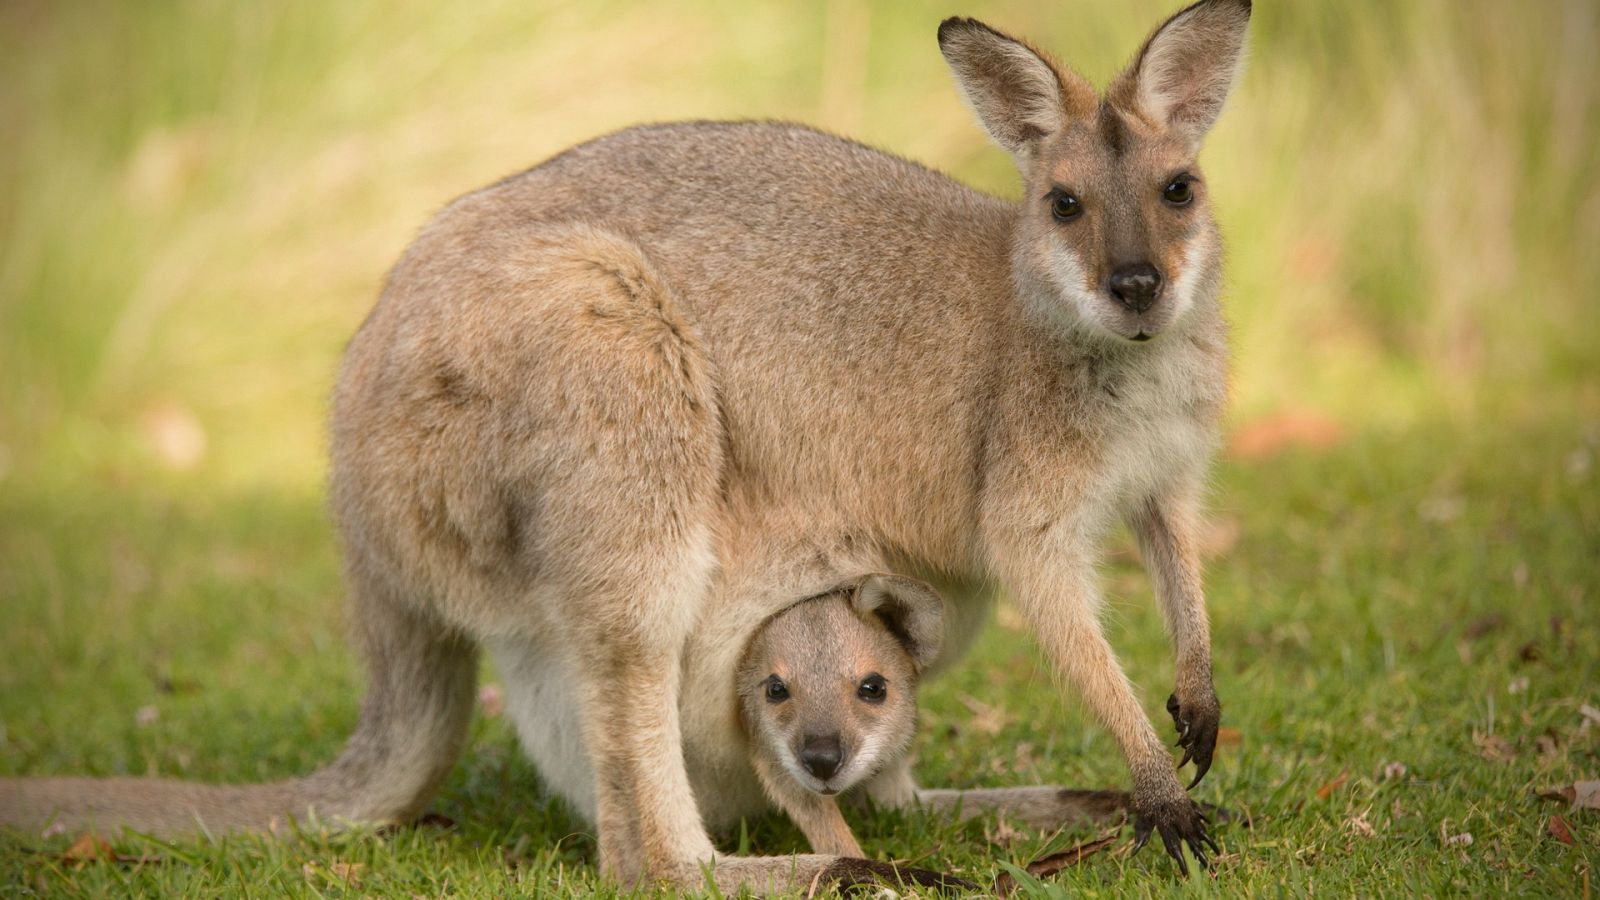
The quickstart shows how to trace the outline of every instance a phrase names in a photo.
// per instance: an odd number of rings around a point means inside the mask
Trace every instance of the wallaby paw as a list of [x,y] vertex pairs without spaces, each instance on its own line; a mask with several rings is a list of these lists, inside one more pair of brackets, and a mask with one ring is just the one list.
[[1207,773],[1211,765],[1220,726],[1220,707],[1213,695],[1181,702],[1175,692],[1168,698],[1166,707],[1173,720],[1179,735],[1177,745],[1186,751],[1177,765],[1180,769],[1192,759],[1195,764],[1195,775],[1188,788],[1194,788]]
[[1209,860],[1204,849],[1208,846],[1212,853],[1220,853],[1220,849],[1207,831],[1207,816],[1200,806],[1184,795],[1146,805],[1135,799],[1134,808],[1135,838],[1132,853],[1140,852],[1153,833],[1159,832],[1166,851],[1176,862],[1181,872],[1186,878],[1190,872],[1182,850],[1185,843],[1201,868],[1209,868]]

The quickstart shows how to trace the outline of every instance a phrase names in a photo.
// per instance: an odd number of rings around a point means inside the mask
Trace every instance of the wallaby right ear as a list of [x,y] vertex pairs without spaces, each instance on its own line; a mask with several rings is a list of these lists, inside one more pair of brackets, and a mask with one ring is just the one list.
[[1215,122],[1241,69],[1246,34],[1252,11],[1252,0],[1198,0],[1169,18],[1150,35],[1133,64],[1117,78],[1107,93],[1113,102],[1138,114],[1158,127],[1179,132],[1196,146]]
[[1032,158],[1040,142],[1063,129],[1071,118],[1092,114],[1097,102],[1093,88],[1074,73],[1063,72],[1027,44],[1007,36],[974,19],[954,17],[941,22],[938,32],[940,50],[972,108],[990,135],[1022,165]]
[[944,629],[943,623],[944,609],[943,599],[933,587],[917,579],[904,576],[880,573],[867,575],[858,580],[851,595],[851,604],[861,615],[875,615],[900,642],[910,656],[918,672],[926,670],[938,657],[943,645]]

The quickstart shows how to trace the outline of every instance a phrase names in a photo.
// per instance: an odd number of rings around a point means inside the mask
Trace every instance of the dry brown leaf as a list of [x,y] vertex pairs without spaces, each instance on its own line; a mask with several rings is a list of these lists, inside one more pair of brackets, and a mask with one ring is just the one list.
[[1474,731],[1472,738],[1474,744],[1483,758],[1492,762],[1509,763],[1515,759],[1515,752],[1509,743],[1502,736]]
[[1327,450],[1341,443],[1346,435],[1343,427],[1330,417],[1312,410],[1285,410],[1243,426],[1234,433],[1230,446],[1234,456],[1243,459],[1265,459],[1292,448],[1305,448],[1313,450]]
[[1218,729],[1216,741],[1218,746],[1239,746],[1242,742],[1242,732],[1238,729],[1221,725]]
[[1318,800],[1327,800],[1334,792],[1348,781],[1349,774],[1346,770],[1317,789],[1315,795]]
[[83,863],[97,861],[114,861],[115,853],[111,844],[92,832],[86,832],[76,839],[73,844],[60,856],[64,862]]
[[1569,846],[1575,845],[1575,841],[1565,820],[1559,815],[1553,815],[1547,825],[1549,834],[1560,842]]
[[1576,798],[1576,792],[1572,784],[1539,789],[1536,795],[1542,799],[1551,800],[1573,805]]
[[302,874],[308,878],[344,882],[353,887],[359,887],[365,868],[365,863],[334,862],[325,863],[307,862],[302,865]]
[[[1039,878],[1046,878],[1054,875],[1066,868],[1078,864],[1115,843],[1120,833],[1118,829],[1106,833],[1098,838],[1078,844],[1059,852],[1040,857],[1028,863],[1024,868],[1027,873]],[[1006,897],[1016,890],[1015,880],[1008,873],[1002,872],[996,879],[996,893]]]
[[984,829],[986,842],[999,846],[1009,848],[1017,838],[1025,836],[1025,833],[1012,827],[1009,821],[1005,816],[1000,816],[992,829],[986,824]]
[[1348,830],[1355,835],[1366,838],[1372,838],[1376,836],[1376,832],[1367,817],[1370,810],[1366,810],[1358,815],[1347,818],[1345,824]]

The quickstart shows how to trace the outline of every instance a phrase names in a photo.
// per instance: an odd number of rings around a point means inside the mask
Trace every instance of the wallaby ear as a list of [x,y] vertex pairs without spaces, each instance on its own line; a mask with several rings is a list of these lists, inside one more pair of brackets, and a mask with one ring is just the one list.
[[875,614],[905,648],[920,674],[937,659],[942,648],[944,632],[944,606],[942,598],[932,586],[915,578],[889,574],[871,574],[860,579],[851,596],[852,605],[860,614]]
[[1040,141],[1060,131],[1072,117],[1092,114],[1096,100],[1092,87],[1072,72],[1063,72],[1027,44],[1003,34],[974,19],[957,17],[944,20],[937,31],[940,49],[964,95],[991,136],[1021,163],[1031,159]]
[[1133,64],[1117,80],[1109,93],[1114,103],[1129,109],[1159,128],[1176,130],[1197,145],[1219,116],[1242,64],[1245,38],[1251,12],[1251,0],[1200,0],[1173,15],[1150,35]]

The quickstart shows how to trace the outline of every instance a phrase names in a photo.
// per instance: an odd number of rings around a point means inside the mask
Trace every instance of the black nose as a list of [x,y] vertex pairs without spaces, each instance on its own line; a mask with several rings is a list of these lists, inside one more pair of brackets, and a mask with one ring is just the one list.
[[825,781],[838,772],[842,756],[840,743],[837,736],[807,737],[799,755],[799,760],[806,770],[819,779]]
[[1124,307],[1141,314],[1153,305],[1160,291],[1162,280],[1159,271],[1152,265],[1145,262],[1118,267],[1110,276],[1109,283],[1111,293]]

